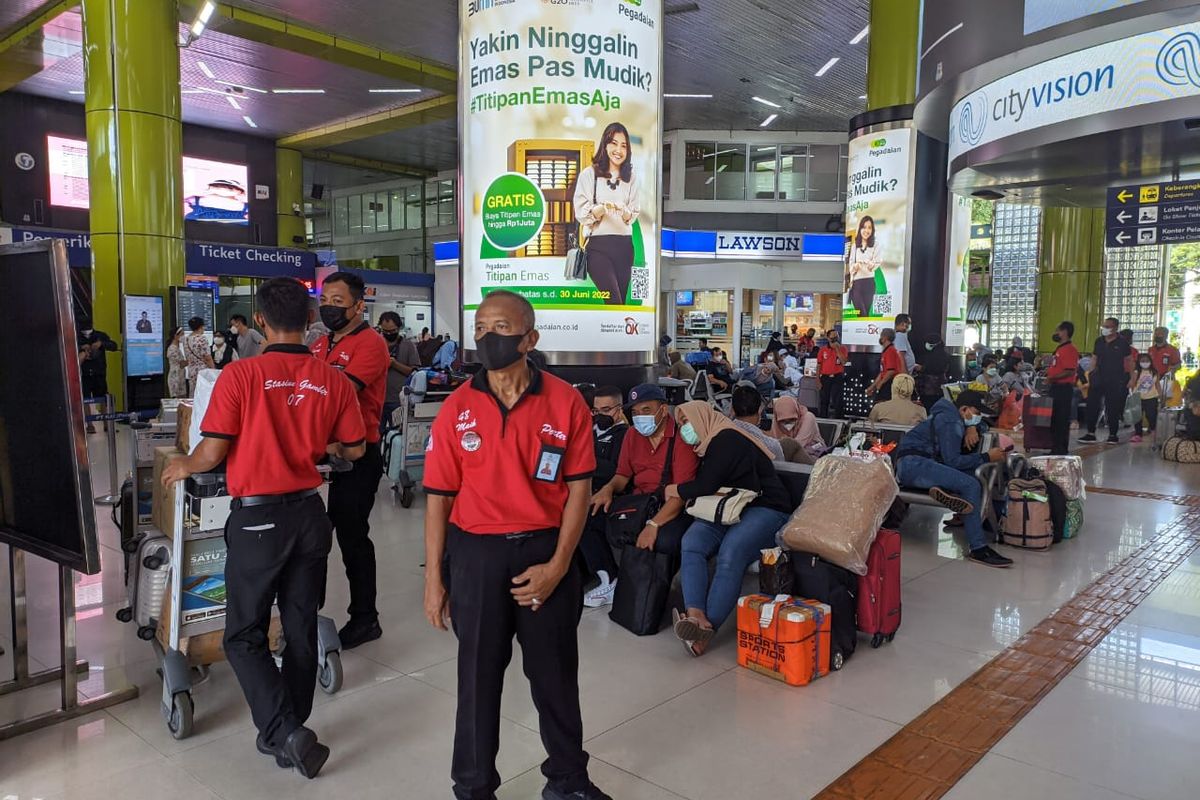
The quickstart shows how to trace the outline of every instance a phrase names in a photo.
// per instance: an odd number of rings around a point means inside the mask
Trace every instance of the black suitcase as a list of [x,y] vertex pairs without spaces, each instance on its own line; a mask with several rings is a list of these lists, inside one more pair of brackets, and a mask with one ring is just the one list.
[[854,573],[825,561],[812,553],[792,552],[790,556],[795,578],[792,592],[796,597],[814,600],[829,605],[831,610],[831,669],[838,670],[854,652],[857,644],[857,603],[856,596],[858,580]]

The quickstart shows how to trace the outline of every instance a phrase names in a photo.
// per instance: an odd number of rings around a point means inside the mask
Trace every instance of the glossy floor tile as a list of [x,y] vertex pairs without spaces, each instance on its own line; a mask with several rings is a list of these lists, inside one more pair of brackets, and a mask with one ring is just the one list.
[[[585,612],[579,628],[581,700],[593,779],[619,800],[688,800],[811,797],[1103,572],[1189,510],[1183,506],[1096,493],[1086,500],[1084,534],[1044,554],[1016,552],[1011,570],[990,570],[964,561],[962,533],[941,527],[946,514],[914,507],[902,526],[903,624],[895,641],[873,651],[865,638],[844,670],[803,689],[790,687],[736,667],[733,629],[727,625],[704,658],[690,658],[668,632],[637,638],[611,623],[604,608]],[[195,690],[196,726],[193,737],[177,742],[167,733],[159,711],[161,687],[152,650],[113,615],[125,604],[118,534],[103,510],[98,514],[103,571],[77,580],[79,655],[93,664],[80,689],[86,697],[133,682],[143,692],[137,700],[0,744],[0,798],[160,800],[257,800],[261,798],[448,798],[456,687],[456,639],[429,627],[423,618],[423,501],[402,510],[384,483],[372,516],[380,568],[379,604],[386,636],[345,655],[346,687],[336,696],[317,695],[312,724],[335,751],[320,780],[305,782],[255,752],[250,717],[229,666],[220,663]],[[1189,558],[1057,688],[953,789],[955,800],[1191,797],[1200,777],[1200,564],[1200,551]],[[500,799],[536,800],[544,783],[539,725],[516,647],[504,684]],[[1200,493],[1200,469],[1163,464],[1147,447],[1120,446],[1086,460],[1088,476],[1108,487],[1168,493]],[[30,650],[37,668],[58,662],[56,571],[52,564],[30,558]],[[0,698],[0,722],[56,705],[56,686]],[[341,624],[348,593],[336,545],[330,561],[326,613]],[[6,570],[0,570],[0,611],[6,620],[9,602]],[[97,494],[108,490],[103,462],[94,472]],[[11,655],[0,655],[0,681],[11,668]],[[1,629],[0,645],[11,653],[8,629]]]

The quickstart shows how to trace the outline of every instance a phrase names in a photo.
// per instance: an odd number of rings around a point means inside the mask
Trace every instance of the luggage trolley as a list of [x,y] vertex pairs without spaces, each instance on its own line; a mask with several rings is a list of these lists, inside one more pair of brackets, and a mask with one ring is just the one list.
[[[173,530],[161,555],[167,559],[169,572],[167,597],[164,604],[169,607],[163,624],[167,640],[165,646],[156,635],[151,637],[163,680],[161,710],[168,729],[175,739],[184,739],[192,734],[194,720],[193,667],[197,667],[199,680],[207,678],[209,663],[198,663],[182,650],[185,639],[224,629],[224,584],[209,575],[194,584],[187,576],[185,554],[202,551],[211,555],[224,550],[224,519],[227,515],[230,497],[207,493],[206,487],[217,485],[212,473],[193,476],[193,488],[190,492],[178,483],[171,490]],[[318,684],[326,694],[335,694],[343,684],[343,670],[340,657],[340,643],[333,619],[318,615]],[[188,592],[191,597],[207,598],[211,603],[192,609],[192,618],[185,621],[184,580],[189,581]],[[286,644],[280,635],[279,645],[274,654],[277,663]],[[327,477],[328,467],[320,468]]]
[[394,411],[392,421],[393,427],[384,437],[384,461],[387,474],[392,483],[392,489],[403,508],[409,508],[413,505],[415,484],[423,475],[424,454],[434,419],[451,392],[430,391],[419,395],[406,386],[402,395],[404,402]]

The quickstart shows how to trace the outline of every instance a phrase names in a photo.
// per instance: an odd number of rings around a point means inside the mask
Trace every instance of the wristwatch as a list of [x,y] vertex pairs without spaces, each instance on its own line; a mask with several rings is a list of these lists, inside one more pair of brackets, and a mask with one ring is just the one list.
[[652,519],[647,521],[646,525],[658,529],[661,525]]

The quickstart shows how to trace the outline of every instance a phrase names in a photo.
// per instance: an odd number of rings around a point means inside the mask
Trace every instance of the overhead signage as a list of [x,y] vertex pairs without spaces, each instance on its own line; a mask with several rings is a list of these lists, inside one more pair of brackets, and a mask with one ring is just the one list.
[[197,273],[267,278],[285,276],[312,280],[315,274],[316,255],[309,251],[240,245],[188,242],[186,260],[188,271]]
[[1026,35],[1048,28],[1078,19],[1139,3],[1144,0],[1024,0],[1024,31]]
[[951,162],[968,151],[1011,135],[1104,112],[1200,95],[1200,21],[1124,38],[1058,57],[999,79],[963,97],[952,109],[949,127],[949,156]]
[[970,240],[989,240],[993,238],[993,226],[990,222],[985,224],[970,225]]
[[1200,241],[1200,180],[1168,183],[1158,183],[1116,187],[1108,189],[1106,215],[1106,242],[1108,247],[1126,247],[1189,243]]
[[908,126],[887,131],[864,134],[850,141],[848,151],[846,226],[844,246],[845,282],[842,341],[849,345],[877,345],[880,330],[891,325],[896,314],[906,310],[905,288],[907,273],[909,199],[912,173],[915,131]]
[[804,250],[804,235],[799,233],[729,232],[722,231],[717,233],[715,252],[718,257],[725,256],[768,258],[800,258]]
[[[542,338],[538,348],[549,352],[631,353],[626,362],[652,357],[655,345],[655,306],[658,295],[660,204],[662,0],[603,0],[503,3],[498,0],[460,0],[460,103],[463,200],[461,278],[464,315],[469,316],[489,291],[502,288],[522,294],[535,307]],[[565,277],[567,251],[587,238],[587,271],[579,277]]]
[[34,228],[18,228],[12,228],[12,242],[17,244],[45,240],[62,240],[66,248],[69,266],[75,268],[90,267],[92,263],[91,246],[91,237],[89,233],[84,232]]

